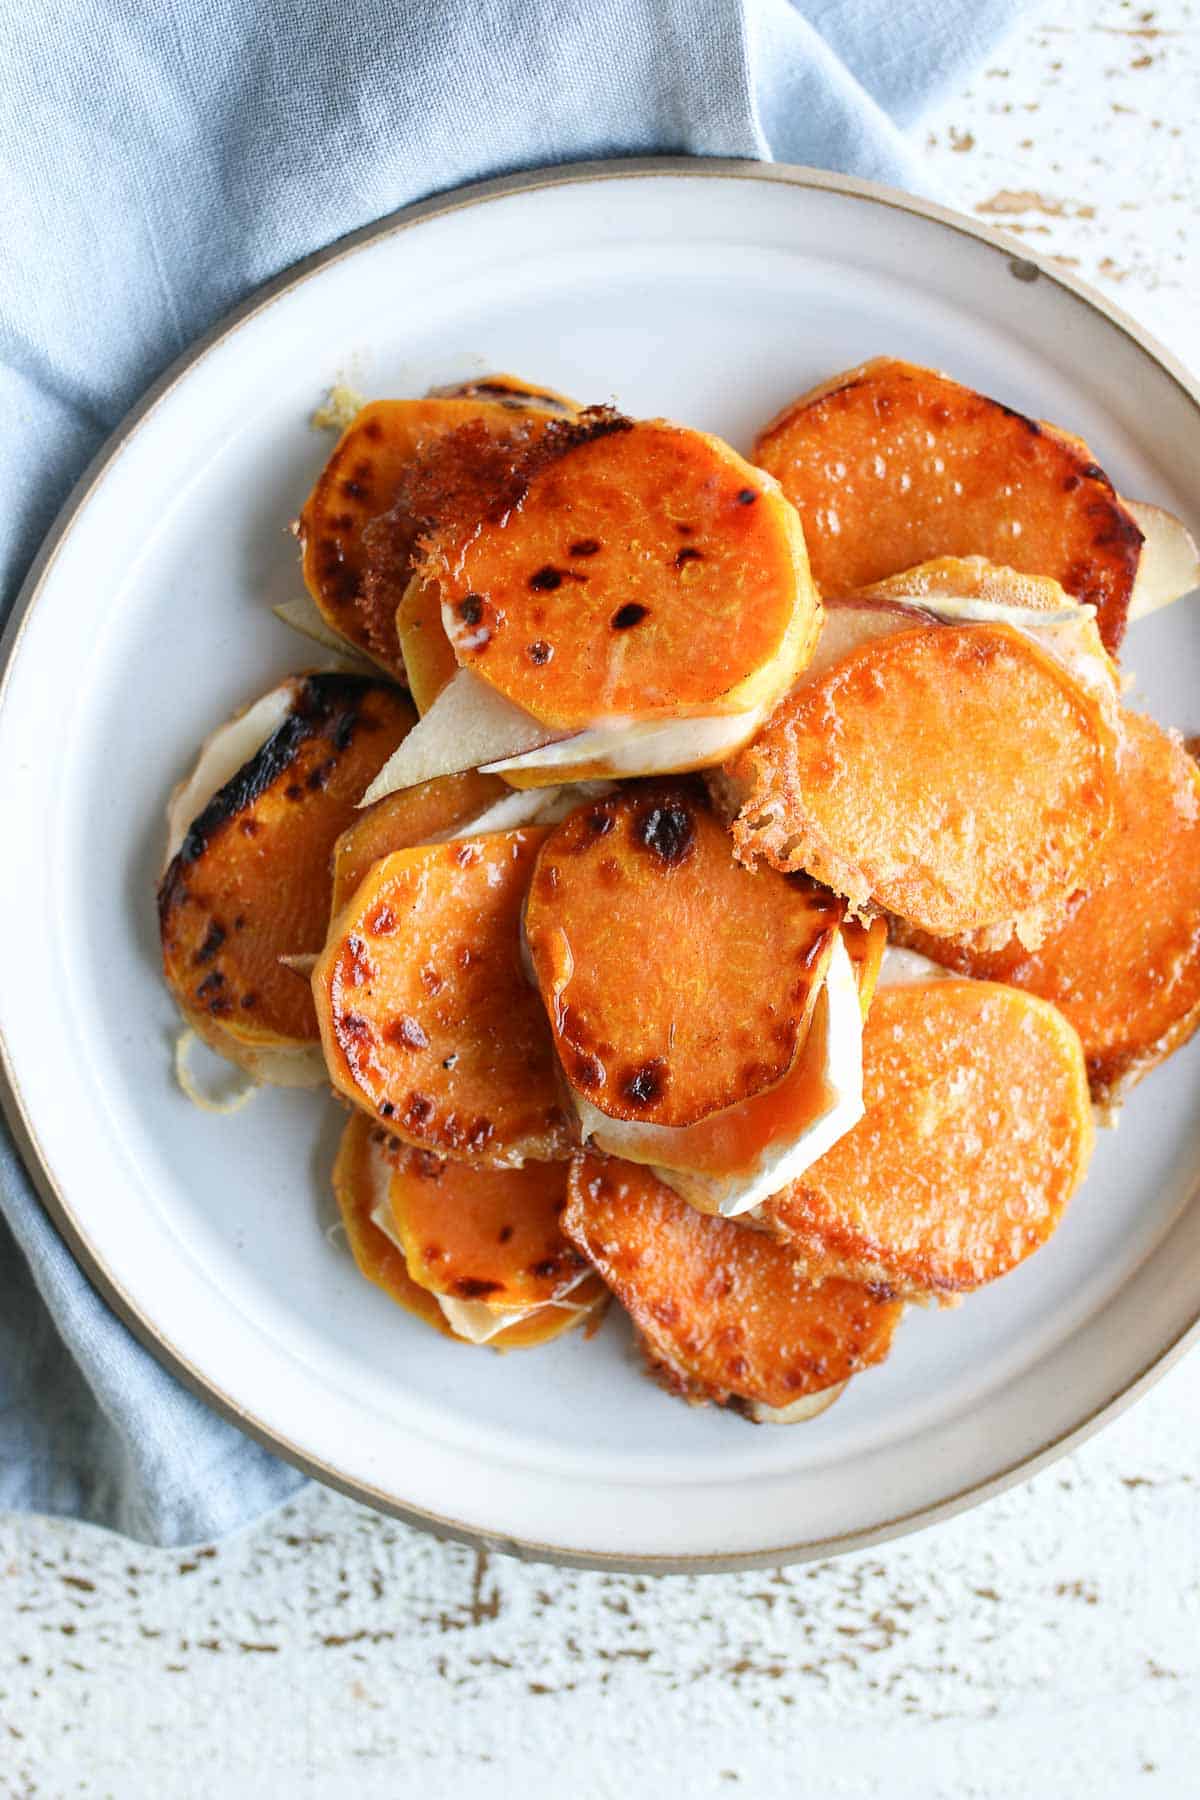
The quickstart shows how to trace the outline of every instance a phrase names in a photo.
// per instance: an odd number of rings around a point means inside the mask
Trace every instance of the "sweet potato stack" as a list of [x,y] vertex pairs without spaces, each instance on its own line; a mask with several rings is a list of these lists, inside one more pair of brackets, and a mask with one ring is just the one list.
[[349,1112],[332,1179],[352,1253],[365,1277],[446,1337],[506,1351],[541,1344],[620,1302],[637,1330],[650,1371],[669,1391],[771,1423],[813,1418],[887,1353],[907,1302],[950,1301],[1011,1271],[1052,1236],[1093,1148],[1092,1100],[1110,1107],[1200,1022],[1200,775],[1176,735],[1121,707],[1115,658],[1126,625],[1196,579],[1195,547],[1168,515],[1121,499],[1083,442],[927,369],[880,358],[802,395],[763,430],[749,462],[718,440],[663,420],[635,421],[503,375],[361,409],[343,433],[297,522],[313,634],[377,671],[296,676],[215,733],[175,798],[159,902],[165,974],[191,1028],[258,1081],[328,1081]]

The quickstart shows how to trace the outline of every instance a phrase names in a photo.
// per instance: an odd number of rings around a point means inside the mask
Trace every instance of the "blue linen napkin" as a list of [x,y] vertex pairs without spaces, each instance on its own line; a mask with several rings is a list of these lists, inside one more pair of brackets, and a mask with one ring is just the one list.
[[[0,262],[0,400],[7,444],[0,475],[0,623],[43,534],[83,465],[158,371],[248,292],[313,249],[410,201],[490,174],[587,157],[666,152],[801,162],[921,188],[920,163],[903,130],[1013,22],[1020,0],[424,0],[157,0],[33,0],[0,13],[0,150],[6,247]],[[0,1507],[75,1515],[154,1543],[175,1545],[220,1536],[292,1494],[304,1479],[212,1413],[154,1363],[92,1291],[40,1207],[10,1139],[0,1134]]]

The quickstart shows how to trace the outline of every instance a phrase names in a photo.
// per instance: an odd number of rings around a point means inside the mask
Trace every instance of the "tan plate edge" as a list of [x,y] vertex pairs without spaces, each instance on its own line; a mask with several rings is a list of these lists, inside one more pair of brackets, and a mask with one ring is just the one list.
[[[24,629],[68,531],[113,461],[151,413],[212,348],[291,289],[365,244],[439,216],[519,192],[596,180],[668,175],[725,179],[761,179],[863,199],[942,224],[1003,254],[1018,280],[1046,279],[1109,321],[1163,368],[1195,408],[1200,429],[1200,385],[1166,347],[1091,286],[1030,256],[1023,244],[951,210],[878,183],[794,165],[674,156],[573,163],[488,180],[413,204],[344,236],[278,275],[206,332],[157,379],[99,449],[68,496],[22,585],[0,643],[0,708],[18,657]],[[0,1103],[44,1206],[91,1283],[140,1342],[191,1391],[265,1447],[331,1488],[436,1536],[559,1566],[665,1574],[719,1572],[809,1561],[877,1545],[952,1517],[1005,1491],[1079,1445],[1126,1409],[1173,1366],[1200,1336],[1200,1308],[1192,1321],[1150,1363],[1077,1425],[996,1474],[935,1503],[854,1533],[745,1554],[678,1557],[573,1552],[545,1543],[497,1537],[452,1519],[414,1509],[366,1483],[352,1481],[276,1434],[213,1385],[155,1329],[95,1255],[54,1177],[24,1105],[7,1043],[0,1030]]]

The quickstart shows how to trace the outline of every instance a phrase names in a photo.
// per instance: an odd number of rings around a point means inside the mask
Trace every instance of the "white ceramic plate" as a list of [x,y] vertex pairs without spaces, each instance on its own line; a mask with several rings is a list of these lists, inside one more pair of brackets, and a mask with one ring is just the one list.
[[[361,1280],[336,1233],[328,1175],[340,1119],[332,1102],[270,1091],[233,1119],[202,1116],[176,1090],[169,1067],[177,1016],[159,977],[154,895],[166,794],[213,723],[312,656],[269,607],[302,591],[294,546],[284,533],[330,446],[306,422],[327,384],[344,375],[368,394],[404,394],[493,368],[721,433],[742,448],[779,404],[828,373],[882,351],[942,366],[986,391],[1084,434],[1123,492],[1170,506],[1200,530],[1200,402],[1181,371],[1101,302],[956,217],[883,190],[800,170],[675,162],[597,165],[483,187],[390,219],[285,277],[186,358],[126,423],[71,500],[30,582],[0,704],[2,1039],[15,1121],[51,1207],[93,1277],[162,1359],[283,1453],[359,1497],[444,1529],[581,1561],[693,1566],[803,1557],[896,1534],[994,1491],[1092,1427],[1181,1347],[1200,1314],[1197,1043],[1138,1090],[1054,1242],[1027,1265],[955,1312],[910,1312],[889,1365],[858,1380],[832,1411],[805,1427],[775,1430],[674,1402],[643,1378],[624,1323],[505,1359],[438,1339]],[[1199,728],[1200,610],[1183,605],[1133,628],[1126,653],[1140,699],[1168,723]]]

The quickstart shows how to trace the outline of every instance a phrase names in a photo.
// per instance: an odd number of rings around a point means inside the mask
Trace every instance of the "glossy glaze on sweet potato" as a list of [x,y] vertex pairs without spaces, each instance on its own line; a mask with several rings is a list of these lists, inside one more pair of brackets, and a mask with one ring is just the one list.
[[777,478],[802,517],[815,581],[823,592],[848,592],[935,557],[978,554],[1021,571],[1054,577],[1073,598],[1095,605],[1104,643],[1114,652],[1121,642],[1143,535],[1084,443],[928,369],[891,358],[879,358],[834,378],[791,403],[761,432],[753,459]]
[[347,1098],[382,1119],[406,1142],[455,1159],[515,1167],[526,1159],[558,1160],[570,1151],[566,1118],[559,1099],[552,1041],[543,1010],[522,969],[520,912],[544,829],[529,828],[396,852],[374,865],[334,923],[313,975],[313,994],[330,1079]]
[[185,1014],[212,1046],[247,1066],[257,1046],[281,1040],[316,1042],[317,1028],[308,986],[279,962],[280,955],[315,953],[325,939],[332,888],[330,857],[337,837],[354,818],[360,795],[414,722],[415,714],[405,695],[381,680],[319,673],[297,682],[290,714],[254,756],[213,796],[190,828],[159,883],[158,906],[165,975]]
[[[486,435],[504,436],[526,419],[558,416],[569,403],[550,393],[524,387],[512,377],[496,376],[421,399],[379,400],[366,404],[343,433],[300,514],[296,528],[302,551],[304,580],[317,608],[335,630],[401,680],[405,672],[395,629],[396,605],[409,576],[412,546],[423,521],[393,513],[412,461],[420,454],[436,454],[439,441],[470,424]],[[386,539],[391,577],[397,590],[369,585],[364,534],[371,522],[386,514],[394,515]]]
[[783,1236],[814,1274],[883,1282],[902,1294],[947,1296],[973,1289],[1002,1276],[1049,1239],[1086,1170],[1094,1135],[1082,1050],[1075,1030],[1052,1005],[1012,987],[952,980],[879,988],[864,1030],[864,1092],[867,1110],[863,1119],[795,1183],[762,1205],[762,1219]]
[[1200,772],[1180,740],[1143,715],[1126,713],[1117,795],[1117,823],[1064,920],[1033,953],[1016,941],[989,955],[963,943],[904,931],[901,939],[933,959],[964,974],[1013,983],[1054,1002],[1080,1032],[1094,1100],[1109,1105],[1189,1037],[1200,1023]]
[[439,777],[398,791],[362,811],[339,837],[332,852],[333,882],[331,920],[343,909],[373,864],[395,851],[415,847],[465,825],[511,791],[500,778],[468,771],[452,776]]
[[886,1358],[903,1306],[881,1290],[832,1279],[815,1288],[798,1270],[788,1247],[762,1232],[693,1210],[645,1168],[615,1159],[580,1156],[572,1164],[563,1229],[633,1317],[653,1369],[670,1389],[694,1402],[712,1401],[742,1410],[755,1403],[777,1409],[837,1385]]
[[423,541],[422,575],[438,582],[456,660],[545,724],[571,732],[611,718],[645,719],[746,711],[782,692],[811,649],[820,619],[797,517],[775,486],[718,439],[662,421],[633,421],[599,410],[574,423],[552,425],[514,461],[494,508],[481,518],[478,506],[444,511]]
[[733,829],[739,856],[785,869],[804,869],[859,907],[871,903],[927,929],[949,934],[1022,922],[1022,935],[1034,942],[1038,915],[1060,909],[1080,883],[1113,826],[1117,751],[1111,723],[1096,699],[1030,639],[1004,625],[929,625],[867,643],[788,697],[730,771],[745,798]]
[[844,906],[811,883],[741,866],[700,782],[678,780],[630,785],[573,813],[550,833],[539,853],[525,914],[526,942],[566,1079],[579,1094],[611,1118],[670,1127],[688,1126],[774,1087],[790,1068],[805,1037]]

